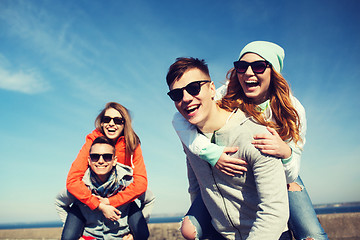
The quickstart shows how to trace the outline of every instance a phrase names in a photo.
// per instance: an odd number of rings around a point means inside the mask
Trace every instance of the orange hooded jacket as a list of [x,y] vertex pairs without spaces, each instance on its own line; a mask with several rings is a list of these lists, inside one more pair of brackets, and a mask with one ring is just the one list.
[[[122,191],[118,192],[116,195],[109,197],[110,204],[115,207],[131,202],[139,197],[143,193],[147,190],[147,175],[141,149],[139,143],[132,156],[125,156],[125,140],[122,135],[118,140],[115,146],[117,159],[118,162],[124,164],[133,168],[133,182]],[[86,186],[82,180],[85,172],[88,168],[88,158],[91,145],[96,138],[103,135],[101,132],[96,129],[93,132],[87,135],[86,140],[77,157],[73,163],[68,174],[66,184],[67,190],[79,200],[93,210],[99,206],[100,202],[91,192]]]

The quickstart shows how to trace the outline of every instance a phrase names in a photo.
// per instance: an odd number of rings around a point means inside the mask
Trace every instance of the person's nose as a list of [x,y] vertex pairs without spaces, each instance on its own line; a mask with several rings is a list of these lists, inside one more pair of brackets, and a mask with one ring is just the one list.
[[100,155],[98,162],[98,164],[102,164],[106,162],[105,161],[103,157],[103,155]]
[[248,75],[254,75],[254,73],[252,69],[251,65],[249,65],[245,73],[243,74]]
[[114,120],[113,118],[112,118],[109,123],[109,125],[113,125],[111,126],[115,125]]
[[190,94],[184,89],[183,92],[183,96],[182,101],[184,102],[188,102],[192,100],[193,98],[194,97]]

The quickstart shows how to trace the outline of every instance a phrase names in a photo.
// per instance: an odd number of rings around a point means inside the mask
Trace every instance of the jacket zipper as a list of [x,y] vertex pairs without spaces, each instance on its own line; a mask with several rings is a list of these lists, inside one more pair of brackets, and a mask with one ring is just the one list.
[[213,180],[218,191],[221,196],[225,209],[227,218],[228,218],[228,220],[232,226],[233,228],[237,230],[239,234],[241,239],[242,239],[242,236],[240,231],[235,225],[231,219],[230,215],[227,208],[225,201],[225,198],[222,193],[218,185],[217,184],[214,174],[213,169],[209,163],[209,165],[210,169],[212,174]]

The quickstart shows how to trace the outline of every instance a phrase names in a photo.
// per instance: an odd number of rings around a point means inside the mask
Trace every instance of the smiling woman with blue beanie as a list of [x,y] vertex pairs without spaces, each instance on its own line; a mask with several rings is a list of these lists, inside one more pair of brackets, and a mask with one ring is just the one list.
[[[302,105],[291,93],[290,87],[281,74],[285,54],[283,48],[276,44],[265,41],[255,41],[246,45],[241,51],[238,60],[234,62],[234,67],[228,71],[228,83],[217,90],[219,101],[219,106],[230,111],[239,108],[251,118],[263,125],[268,126],[269,134],[254,135],[253,145],[264,154],[272,155],[281,159],[287,179],[290,211],[289,227],[296,239],[328,239],[318,220],[307,192],[299,176],[301,154],[305,143],[306,125],[305,111]],[[174,127],[183,143],[194,153],[224,173],[229,175],[244,174],[246,164],[244,160],[231,158],[227,153],[236,152],[235,148],[228,148],[210,143],[208,139],[195,131],[181,116],[175,114],[173,122]],[[203,232],[200,226],[207,225],[201,220],[206,213],[199,217],[195,216],[199,223],[194,224],[196,233]],[[197,209],[196,214],[200,211],[193,204],[192,209]],[[192,215],[191,209],[187,215]],[[201,205],[197,199],[196,204]],[[197,234],[198,239],[202,237]],[[204,212],[208,211],[203,207]]]
[[[280,73],[283,67],[284,51],[281,47],[273,43],[262,41],[249,42],[240,53],[239,61],[234,62],[234,68],[228,72],[229,82],[227,92],[222,101],[222,106],[230,108],[238,107],[254,118],[263,125],[269,126],[270,135],[266,136],[254,136],[254,144],[261,152],[281,158],[287,178],[289,194],[290,215],[289,226],[293,233],[296,239],[304,239],[308,238],[321,239],[329,239],[318,221],[310,199],[304,186],[298,174],[300,169],[300,163],[303,147],[305,143],[306,125],[305,111],[303,107],[300,103],[291,93],[289,85]],[[256,66],[252,67],[255,61],[265,61],[269,63],[268,67],[271,68],[271,76],[266,80],[265,73],[256,72]],[[248,67],[250,62],[251,69]]]

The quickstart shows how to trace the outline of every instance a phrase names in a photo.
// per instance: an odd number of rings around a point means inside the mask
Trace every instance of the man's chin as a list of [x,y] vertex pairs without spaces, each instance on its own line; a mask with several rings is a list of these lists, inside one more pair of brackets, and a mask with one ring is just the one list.
[[199,122],[196,118],[192,117],[193,118],[188,118],[187,121],[191,124],[196,126],[200,123]]

